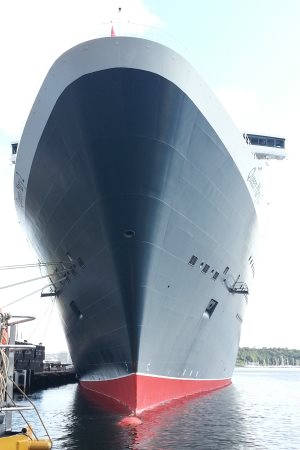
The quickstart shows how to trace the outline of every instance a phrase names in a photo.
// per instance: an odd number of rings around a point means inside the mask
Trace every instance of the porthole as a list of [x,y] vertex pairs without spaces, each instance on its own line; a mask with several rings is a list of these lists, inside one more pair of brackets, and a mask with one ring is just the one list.
[[133,230],[125,230],[123,234],[125,238],[129,239],[134,237],[135,235],[135,231]]

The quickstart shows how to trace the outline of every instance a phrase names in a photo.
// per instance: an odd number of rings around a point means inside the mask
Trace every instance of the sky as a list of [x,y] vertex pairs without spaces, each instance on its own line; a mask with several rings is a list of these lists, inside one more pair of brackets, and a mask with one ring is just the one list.
[[[13,178],[14,166],[10,164],[10,143],[20,138],[26,119],[39,88],[51,65],[60,54],[82,41],[101,36],[108,31],[112,20],[117,32],[127,27],[119,23],[131,21],[131,29],[143,35],[153,37],[174,47],[190,59],[225,107],[241,132],[260,133],[286,137],[288,160],[270,162],[265,172],[265,192],[260,214],[260,251],[256,261],[256,276],[243,324],[241,342],[242,346],[300,348],[300,333],[299,329],[300,303],[297,285],[300,249],[300,227],[298,194],[300,186],[300,162],[298,140],[298,106],[300,102],[300,26],[300,2],[296,0],[189,0],[144,0],[111,1],[95,0],[26,0],[16,0],[12,2],[0,2],[0,57],[1,61],[0,84],[0,266],[30,263],[37,261],[16,218],[13,197]],[[45,343],[48,352],[64,350],[66,345],[55,305],[48,299],[41,299],[38,293],[4,310],[38,316],[36,323],[24,326],[18,337]],[[45,285],[44,280],[8,289],[0,289],[0,307]],[[36,270],[22,270],[0,271],[0,287],[40,275]]]

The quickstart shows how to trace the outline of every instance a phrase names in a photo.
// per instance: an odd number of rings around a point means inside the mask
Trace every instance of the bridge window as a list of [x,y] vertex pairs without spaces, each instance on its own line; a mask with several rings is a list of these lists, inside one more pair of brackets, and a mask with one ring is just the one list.
[[276,147],[280,148],[284,148],[284,140],[282,139],[276,139]]
[[263,146],[267,145],[267,140],[263,138],[260,138],[259,141],[259,145]]
[[278,138],[270,136],[254,135],[248,134],[243,136],[246,138],[250,141],[251,145],[255,145],[264,146],[270,147],[285,148],[285,139]]

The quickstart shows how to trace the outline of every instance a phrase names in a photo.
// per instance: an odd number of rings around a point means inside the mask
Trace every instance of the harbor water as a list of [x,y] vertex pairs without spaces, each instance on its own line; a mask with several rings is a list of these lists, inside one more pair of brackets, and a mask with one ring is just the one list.
[[[232,386],[198,397],[173,402],[142,414],[142,424],[135,426],[125,426],[120,423],[122,415],[91,404],[83,395],[77,384],[71,384],[57,388],[53,388],[37,392],[32,396],[53,440],[55,450],[117,450],[200,449],[207,450],[224,449],[300,450],[300,368],[253,368],[247,369],[241,368],[235,370]],[[26,415],[34,426],[38,428],[38,422],[35,418],[34,413],[30,412]],[[14,420],[14,428],[22,427],[22,421],[15,415]]]

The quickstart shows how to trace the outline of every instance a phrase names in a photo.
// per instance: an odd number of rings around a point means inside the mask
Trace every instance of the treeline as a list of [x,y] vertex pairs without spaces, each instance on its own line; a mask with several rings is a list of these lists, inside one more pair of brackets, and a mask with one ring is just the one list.
[[258,348],[240,347],[238,353],[236,365],[239,366],[253,365],[272,366],[283,366],[287,365],[292,366],[300,366],[300,350],[283,348]]

